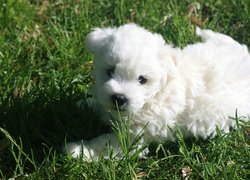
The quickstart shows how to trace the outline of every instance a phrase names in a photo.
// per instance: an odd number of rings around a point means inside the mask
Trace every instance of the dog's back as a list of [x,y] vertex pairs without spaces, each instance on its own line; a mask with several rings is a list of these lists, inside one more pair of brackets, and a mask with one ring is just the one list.
[[[190,78],[190,84],[195,80],[201,84],[200,92],[195,95],[189,95],[192,102],[183,116],[188,117],[184,120],[190,119],[190,122],[185,122],[193,135],[207,137],[210,133],[215,131],[216,126],[227,132],[232,125],[233,127],[235,123],[227,117],[234,117],[237,110],[239,116],[250,116],[250,55],[246,46],[240,44],[230,37],[226,35],[214,32],[210,30],[202,30],[198,28],[196,29],[197,35],[201,36],[202,42],[190,45],[183,49],[184,58],[183,62],[191,65],[193,70],[186,72],[185,76],[191,76],[187,73],[194,74]],[[190,85],[190,89],[189,92],[192,92],[194,85]],[[183,68],[185,71],[185,66],[184,64]]]

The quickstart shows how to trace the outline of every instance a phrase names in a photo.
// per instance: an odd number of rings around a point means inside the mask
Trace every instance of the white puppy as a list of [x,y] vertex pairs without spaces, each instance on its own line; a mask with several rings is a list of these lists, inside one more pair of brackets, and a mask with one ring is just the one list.
[[[178,129],[186,136],[191,136],[205,138],[210,137],[215,135],[217,127],[225,133],[229,131],[230,127],[235,126],[236,122],[231,117],[235,117],[236,108],[239,116],[243,116],[246,121],[250,114],[250,56],[246,46],[240,44],[228,36],[208,30],[201,30],[197,28],[196,33],[202,38],[202,42],[189,45],[183,49],[175,48],[165,43],[161,35],[152,33],[137,25],[133,24],[127,24],[117,28],[97,28],[87,36],[86,44],[88,51],[93,53],[95,57],[94,64],[94,76],[96,81],[95,94],[99,103],[115,117],[117,113],[116,109],[117,105],[123,118],[131,117],[132,121],[130,127],[131,138],[135,137],[144,127],[144,135],[141,141],[142,145],[153,141],[160,142],[168,140],[174,140],[173,132]],[[99,154],[106,155],[108,142],[115,153],[119,153],[119,144],[114,134],[110,133],[98,137],[88,142],[69,143],[67,148],[68,152],[77,158],[82,152],[88,158],[97,158]]]

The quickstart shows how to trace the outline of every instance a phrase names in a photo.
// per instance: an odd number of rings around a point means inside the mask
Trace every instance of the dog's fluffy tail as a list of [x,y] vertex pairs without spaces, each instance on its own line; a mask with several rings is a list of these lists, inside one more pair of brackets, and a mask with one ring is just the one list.
[[242,48],[243,51],[248,52],[248,49],[246,45],[242,45],[240,44],[232,38],[224,34],[212,31],[213,30],[203,29],[205,30],[198,28],[200,27],[196,27],[196,34],[201,37],[201,38],[203,42],[211,41],[211,40],[218,43],[223,44],[230,44],[236,47],[241,48]]

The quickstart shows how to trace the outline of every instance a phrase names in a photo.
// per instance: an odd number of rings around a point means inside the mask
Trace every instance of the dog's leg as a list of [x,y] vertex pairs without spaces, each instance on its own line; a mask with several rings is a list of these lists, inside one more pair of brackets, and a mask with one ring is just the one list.
[[[64,147],[64,152],[74,157],[74,158],[78,158],[83,157],[84,160],[89,161],[97,161],[101,154],[104,158],[109,158],[110,154],[114,158],[120,158],[124,155],[119,141],[114,133],[110,133],[108,134],[104,134],[95,138],[91,139],[90,141],[86,141],[82,140],[77,142],[73,142],[67,143],[65,149]],[[142,138],[138,143],[137,147],[133,150],[129,152],[129,155],[132,155],[138,151],[140,151],[141,152],[137,155],[141,158],[146,156],[149,152],[148,148],[145,148],[144,145]]]

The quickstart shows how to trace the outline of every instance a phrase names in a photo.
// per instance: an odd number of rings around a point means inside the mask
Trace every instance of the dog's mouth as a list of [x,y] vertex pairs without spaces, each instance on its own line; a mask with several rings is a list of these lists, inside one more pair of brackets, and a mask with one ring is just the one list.
[[118,107],[120,106],[116,107],[118,106],[113,106],[112,109],[116,111],[125,112],[127,110],[125,106],[122,106]]

